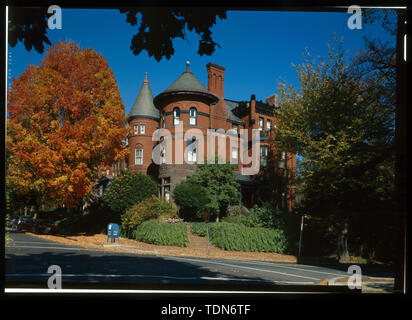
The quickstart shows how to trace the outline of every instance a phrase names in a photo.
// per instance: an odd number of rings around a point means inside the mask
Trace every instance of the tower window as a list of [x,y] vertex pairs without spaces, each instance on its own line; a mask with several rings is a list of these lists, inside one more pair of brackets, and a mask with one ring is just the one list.
[[188,140],[187,143],[187,161],[190,163],[196,163],[197,161],[197,142],[194,138],[193,140]]
[[162,146],[161,151],[161,164],[165,164],[166,162],[166,147],[164,146]]
[[197,111],[195,107],[191,107],[189,113],[189,118],[190,116],[189,121],[190,119],[189,124],[193,126],[196,125],[197,125]]
[[135,165],[143,165],[143,149],[139,148],[136,148],[135,151]]
[[145,124],[141,124],[140,127],[140,134],[145,134]]
[[138,124],[134,124],[134,134],[137,135],[138,135]]
[[180,121],[180,110],[177,106],[175,109],[174,107],[173,114],[173,120],[174,120],[173,122],[175,126],[178,125],[179,125]]
[[166,127],[165,118],[165,113],[163,112],[161,116],[161,124],[162,128],[165,128]]

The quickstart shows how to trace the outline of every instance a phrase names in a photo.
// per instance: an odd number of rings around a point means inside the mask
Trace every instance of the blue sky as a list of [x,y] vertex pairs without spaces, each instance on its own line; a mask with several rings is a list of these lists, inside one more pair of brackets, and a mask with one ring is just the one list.
[[[131,40],[137,29],[126,22],[126,16],[117,10],[97,9],[92,10],[82,9],[66,9],[62,8],[62,29],[48,30],[47,35],[52,43],[62,40],[70,40],[76,42],[82,48],[92,48],[104,56],[115,75],[127,114],[140,90],[146,71],[154,97],[166,89],[186,68],[185,62],[190,61],[190,68],[197,78],[207,87],[206,63],[213,62],[226,67],[225,80],[225,98],[236,100],[248,100],[251,94],[255,94],[258,100],[263,100],[268,96],[277,92],[278,82],[281,78],[298,87],[297,74],[291,63],[298,64],[302,63],[302,55],[307,47],[312,56],[320,55],[326,57],[328,50],[327,44],[332,43],[334,34],[339,38],[343,36],[345,49],[349,49],[349,56],[363,48],[365,36],[394,41],[379,25],[363,25],[362,30],[351,30],[347,27],[348,13],[244,11],[229,11],[225,20],[217,20],[216,25],[212,28],[213,40],[221,45],[211,56],[201,56],[197,55],[199,35],[190,32],[187,40],[176,39],[174,43],[175,53],[170,60],[163,58],[159,63],[145,52],[135,57],[130,49]],[[16,47],[9,47],[9,73],[11,78],[17,78],[31,63],[38,65],[46,53],[38,54],[33,48],[29,53],[20,42]]]

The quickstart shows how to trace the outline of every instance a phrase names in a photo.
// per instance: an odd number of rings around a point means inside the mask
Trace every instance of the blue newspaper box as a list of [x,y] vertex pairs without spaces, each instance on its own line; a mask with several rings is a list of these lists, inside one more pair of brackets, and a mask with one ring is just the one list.
[[107,229],[107,242],[110,238],[111,239],[111,242],[115,241],[116,238],[119,239],[119,229],[120,229],[118,224],[113,223],[109,223]]

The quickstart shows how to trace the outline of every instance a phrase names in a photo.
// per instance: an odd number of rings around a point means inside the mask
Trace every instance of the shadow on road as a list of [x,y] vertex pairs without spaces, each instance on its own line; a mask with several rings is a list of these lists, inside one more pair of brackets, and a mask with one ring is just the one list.
[[[50,265],[59,265],[62,271],[62,288],[90,289],[169,290],[194,290],[273,291],[293,291],[298,292],[307,291],[348,292],[345,288],[304,285],[280,285],[266,280],[262,278],[238,275],[230,271],[214,271],[200,265],[171,259],[165,257],[151,256],[147,255],[143,256],[91,251],[86,254],[69,252],[51,252],[47,251],[41,253],[25,252],[24,254],[12,252],[6,254],[6,266],[5,288],[47,288],[47,280],[53,274],[46,274]],[[355,293],[351,291],[347,293]]]

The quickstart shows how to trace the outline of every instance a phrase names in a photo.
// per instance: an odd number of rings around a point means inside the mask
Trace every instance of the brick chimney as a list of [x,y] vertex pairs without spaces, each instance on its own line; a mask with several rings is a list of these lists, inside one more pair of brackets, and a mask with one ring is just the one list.
[[209,63],[205,66],[207,67],[208,77],[208,89],[209,91],[222,99],[224,99],[224,81],[225,67],[218,65],[214,63]]
[[256,98],[254,94],[251,95],[250,104],[250,122],[251,128],[255,128],[256,120]]

